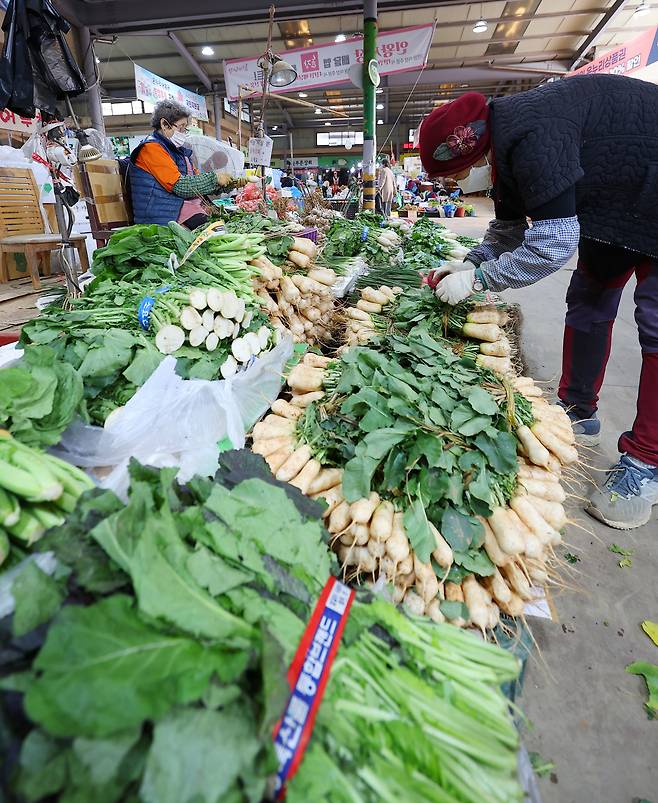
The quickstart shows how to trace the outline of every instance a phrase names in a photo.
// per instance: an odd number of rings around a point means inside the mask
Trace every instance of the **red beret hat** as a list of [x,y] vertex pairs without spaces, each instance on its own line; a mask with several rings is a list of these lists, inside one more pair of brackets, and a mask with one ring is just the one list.
[[472,166],[488,151],[491,141],[489,108],[485,97],[478,93],[470,92],[464,94],[457,99],[435,109],[422,121],[419,137],[420,156],[423,167],[430,177],[455,174]]

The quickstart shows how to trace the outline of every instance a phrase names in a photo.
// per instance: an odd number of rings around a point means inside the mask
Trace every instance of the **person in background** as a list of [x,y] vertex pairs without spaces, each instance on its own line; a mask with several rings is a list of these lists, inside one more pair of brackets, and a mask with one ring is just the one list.
[[385,217],[390,217],[392,204],[396,194],[396,184],[394,175],[387,158],[383,158],[377,171],[377,187],[381,198],[382,208],[382,212]]
[[207,222],[209,217],[204,212],[201,196],[228,190],[246,183],[244,179],[234,180],[227,174],[220,171],[200,173],[195,169],[191,161],[192,151],[185,147],[189,118],[188,109],[173,101],[167,100],[156,104],[151,121],[153,133],[146,137],[131,153],[129,173],[134,223],[155,223],[166,226],[170,221],[177,221],[189,228],[193,229]]
[[455,305],[476,291],[526,287],[558,270],[578,251],[578,262],[568,289],[562,372],[558,394],[572,421],[577,440],[594,445],[600,439],[598,400],[610,351],[612,330],[624,286],[634,274],[638,282],[634,294],[642,360],[635,423],[619,440],[620,459],[609,472],[602,487],[590,496],[587,512],[612,527],[629,530],[647,523],[658,500],[658,180],[658,141],[655,122],[658,117],[658,86],[614,75],[591,75],[550,83],[533,90],[492,100],[471,92],[434,110],[421,124],[420,157],[429,175],[451,175],[462,179],[474,166],[491,170],[496,219],[491,222],[483,242],[469,253],[464,262],[440,266],[452,272],[436,285],[438,299]]

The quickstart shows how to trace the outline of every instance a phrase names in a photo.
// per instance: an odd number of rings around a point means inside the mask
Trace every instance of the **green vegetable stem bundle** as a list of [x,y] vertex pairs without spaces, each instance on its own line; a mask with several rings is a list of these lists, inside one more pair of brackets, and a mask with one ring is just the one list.
[[62,524],[66,515],[74,509],[78,498],[84,491],[93,487],[93,483],[87,475],[72,465],[25,445],[0,430],[0,564],[4,564],[14,551],[16,560],[24,554],[23,550],[32,546],[51,527]]
[[[36,633],[1,654],[2,689],[20,691],[28,720],[13,735],[18,761],[4,776],[13,780],[10,799],[162,803],[250,803],[267,799],[277,764],[271,729],[281,717],[289,695],[287,672],[322,588],[336,566],[318,516],[320,508],[289,487],[268,479],[261,459],[244,451],[225,455],[216,481],[195,478],[185,487],[174,482],[175,469],[155,470],[132,463],[129,502],[124,506],[110,491],[88,493],[65,525],[50,532],[43,543],[70,574],[68,586],[78,604],[60,607],[67,593],[60,580],[45,577],[35,566],[27,566],[14,582],[14,632],[22,634],[51,621],[42,647]],[[523,799],[515,775],[518,738],[499,685],[518,676],[518,662],[512,655],[467,633],[407,618],[388,603],[363,593],[354,602],[304,759],[286,791],[292,803],[378,803],[383,800],[511,803]]]

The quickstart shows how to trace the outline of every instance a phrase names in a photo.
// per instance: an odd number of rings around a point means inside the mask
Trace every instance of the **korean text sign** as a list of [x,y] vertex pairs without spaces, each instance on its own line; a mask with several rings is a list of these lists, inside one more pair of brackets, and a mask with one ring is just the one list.
[[[363,37],[354,37],[340,43],[329,43],[310,47],[287,50],[281,53],[282,58],[291,63],[297,72],[297,79],[291,86],[280,88],[270,87],[272,93],[282,93],[335,85],[349,82],[349,71],[352,66],[363,63]],[[421,69],[425,62],[435,26],[431,23],[379,34],[377,38],[377,59],[381,75]],[[240,86],[259,89],[262,83],[262,72],[258,67],[258,58],[224,60],[224,73],[227,97],[234,101],[239,96]]]
[[154,104],[164,100],[173,100],[186,107],[189,111],[190,116],[204,121],[208,121],[208,113],[205,98],[168,81],[135,64],[134,66],[136,93],[137,98]]

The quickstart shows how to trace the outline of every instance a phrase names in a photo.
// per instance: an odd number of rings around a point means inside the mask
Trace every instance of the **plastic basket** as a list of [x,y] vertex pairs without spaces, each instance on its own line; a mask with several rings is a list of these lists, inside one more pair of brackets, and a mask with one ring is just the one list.
[[18,342],[20,336],[20,332],[5,331],[7,332],[0,332],[0,346]]
[[319,230],[315,227],[311,227],[303,230],[295,234],[302,238],[306,238],[310,240],[315,243],[317,243],[318,236]]

